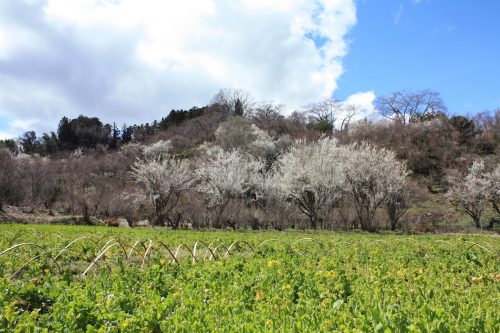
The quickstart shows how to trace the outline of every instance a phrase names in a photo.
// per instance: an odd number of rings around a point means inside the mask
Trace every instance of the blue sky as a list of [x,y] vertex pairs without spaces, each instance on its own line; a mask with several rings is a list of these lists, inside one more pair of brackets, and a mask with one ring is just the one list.
[[469,0],[452,0],[390,1],[366,0],[357,2],[357,23],[347,37],[350,41],[348,54],[344,59],[344,72],[338,82],[339,89],[335,92],[338,98],[345,98],[356,91],[373,90],[376,95],[384,95],[397,90],[406,89],[424,89],[429,88],[440,92],[451,114],[471,114],[500,107],[500,1],[496,0],[473,1]]
[[285,113],[304,110],[303,106],[333,96],[359,106],[361,119],[374,114],[373,99],[400,90],[432,89],[440,93],[451,114],[468,114],[500,108],[500,0],[230,0],[33,0],[0,1],[0,139],[16,137],[32,129],[39,134],[56,130],[62,116],[73,118],[81,114],[98,117],[104,122],[130,125],[161,119],[172,109],[206,105],[220,88],[232,88],[245,90],[257,101],[285,104]]

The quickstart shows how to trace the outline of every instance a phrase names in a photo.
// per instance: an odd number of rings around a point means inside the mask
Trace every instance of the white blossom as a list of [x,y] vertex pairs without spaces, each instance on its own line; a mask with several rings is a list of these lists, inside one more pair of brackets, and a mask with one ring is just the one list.
[[489,173],[488,177],[490,181],[490,189],[489,193],[490,197],[490,201],[492,202],[493,206],[499,216],[500,214],[500,164],[497,164],[496,168],[491,172]]
[[309,144],[303,141],[297,141],[290,151],[281,160],[281,173],[275,177],[274,183],[275,188],[281,192],[281,196],[292,200],[304,215],[310,219],[313,229],[317,226],[318,221],[323,218],[327,208],[335,206],[342,198],[350,197],[356,209],[357,216],[362,228],[368,230],[372,230],[375,211],[393,195],[403,190],[408,172],[404,164],[398,161],[393,153],[384,149],[379,149],[367,144],[341,146],[332,138],[323,138],[317,142]]
[[143,149],[143,155],[145,159],[160,159],[169,158],[170,154],[172,150],[172,144],[170,140],[164,141],[165,140],[160,140],[148,146],[144,146]]
[[376,211],[392,194],[400,192],[406,184],[405,179],[409,173],[404,163],[397,160],[394,153],[385,149],[379,149],[369,144],[363,144],[356,146],[350,146],[346,162],[346,169],[347,190],[352,198],[361,227],[366,230],[374,230],[373,222]]
[[225,151],[221,148],[217,146],[213,146],[206,149],[205,159],[196,171],[197,178],[201,181],[198,187],[200,191],[209,195],[211,203],[215,206],[224,204],[229,198],[241,198],[255,187],[258,180],[257,172],[262,167],[260,163],[250,159],[250,158],[237,150]]
[[280,173],[273,179],[276,189],[281,192],[283,197],[292,199],[302,213],[310,219],[313,228],[315,228],[324,208],[335,203],[342,195],[345,183],[345,163],[347,150],[343,147],[338,145],[336,139],[324,138],[313,144],[308,144],[304,141],[297,141],[291,149],[281,160],[281,168]]
[[480,221],[490,197],[490,192],[491,182],[490,178],[486,175],[484,163],[481,161],[474,161],[471,167],[469,168],[468,173],[465,177],[456,177],[450,178],[451,187],[447,194],[447,196],[451,202],[465,211],[474,221],[477,228],[481,227]]
[[164,154],[162,159],[149,159],[137,162],[133,165],[131,173],[135,180],[142,185],[146,193],[154,207],[159,223],[163,225],[166,219],[170,224],[170,218],[169,214],[177,205],[180,195],[185,191],[191,188],[194,182],[194,177],[188,162],[185,160],[175,158]]

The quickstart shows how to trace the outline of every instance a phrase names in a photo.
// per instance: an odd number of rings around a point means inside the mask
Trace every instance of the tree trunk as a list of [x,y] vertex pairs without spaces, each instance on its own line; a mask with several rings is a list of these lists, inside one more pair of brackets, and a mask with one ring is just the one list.
[[360,221],[361,229],[365,231],[373,232],[377,230],[377,228],[373,225],[374,213],[375,212],[371,213],[367,211],[366,214],[362,214],[362,216],[360,216]]
[[480,229],[481,227],[480,220],[481,219],[477,217],[473,217],[475,224],[476,228]]
[[155,202],[155,211],[157,218],[156,224],[163,227],[165,226],[165,217],[163,213],[162,214],[163,207],[159,202]]
[[391,230],[394,231],[396,230],[397,225],[397,221],[392,221],[391,219]]
[[313,230],[317,230],[317,223],[316,216],[314,215],[310,215],[312,216],[309,216],[311,224],[311,226]]
[[85,203],[83,203],[82,206],[82,214],[83,222],[88,225],[90,225],[92,224],[90,218],[89,212],[89,208],[87,204]]
[[177,230],[179,227],[181,219],[181,214],[178,212],[177,212],[172,215],[174,215],[173,218],[171,218],[167,216],[166,218],[168,222],[168,224],[173,228],[171,229]]
[[[492,203],[494,210],[498,213],[496,214],[500,215],[500,206],[496,201],[492,201]],[[1,205],[0,207],[1,209]]]
[[252,220],[251,226],[252,230],[259,230],[259,219],[255,217],[253,217]]
[[225,200],[221,205],[214,207],[215,217],[213,221],[213,227],[215,228],[219,228],[219,229],[223,227],[222,224],[222,216],[228,203],[229,203],[230,199],[229,198]]
[[163,227],[165,226],[165,221],[164,216],[160,213],[157,212],[157,220],[156,224]]

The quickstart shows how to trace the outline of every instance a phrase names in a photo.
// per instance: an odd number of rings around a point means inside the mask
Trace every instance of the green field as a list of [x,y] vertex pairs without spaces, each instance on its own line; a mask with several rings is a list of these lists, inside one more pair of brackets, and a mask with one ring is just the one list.
[[248,232],[219,232],[171,231],[164,229],[115,229],[100,227],[83,227],[0,225],[0,332],[66,331],[133,332],[204,332],[215,331],[238,332],[338,331],[413,332],[500,332],[500,238],[491,236],[451,235],[423,236],[358,234],[352,233]]

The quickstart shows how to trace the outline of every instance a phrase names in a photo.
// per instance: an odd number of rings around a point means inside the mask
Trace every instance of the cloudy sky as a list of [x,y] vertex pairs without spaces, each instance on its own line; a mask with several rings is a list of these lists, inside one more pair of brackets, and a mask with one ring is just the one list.
[[480,8],[475,1],[445,1],[415,0],[385,1],[317,0],[0,0],[0,138],[20,136],[25,130],[54,131],[61,116],[76,117],[80,114],[98,117],[104,121],[130,124],[149,122],[167,115],[171,109],[205,105],[220,88],[236,88],[245,90],[257,100],[286,104],[288,113],[306,104],[333,95],[364,107],[367,113],[373,112],[371,104],[376,95],[402,89],[434,89],[441,92],[452,112],[463,113],[492,109],[500,105],[498,21],[495,17],[500,11],[499,1],[483,1]]

